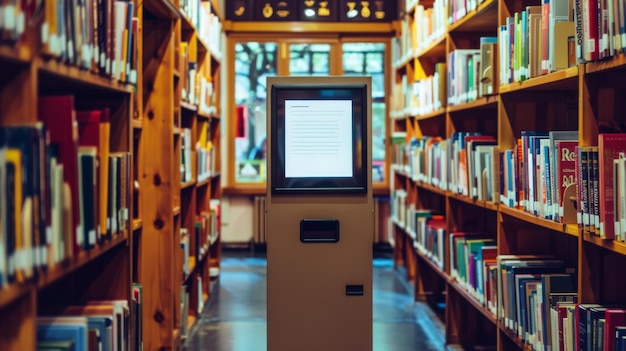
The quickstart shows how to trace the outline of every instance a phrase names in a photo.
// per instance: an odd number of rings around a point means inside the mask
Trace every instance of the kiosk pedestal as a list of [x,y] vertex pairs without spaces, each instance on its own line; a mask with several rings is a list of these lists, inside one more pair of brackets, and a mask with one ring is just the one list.
[[267,339],[269,351],[295,350],[336,351],[354,350],[365,351],[372,349],[372,249],[374,222],[371,180],[371,87],[371,78],[359,77],[268,77],[268,182],[266,215],[268,235],[267,250]]

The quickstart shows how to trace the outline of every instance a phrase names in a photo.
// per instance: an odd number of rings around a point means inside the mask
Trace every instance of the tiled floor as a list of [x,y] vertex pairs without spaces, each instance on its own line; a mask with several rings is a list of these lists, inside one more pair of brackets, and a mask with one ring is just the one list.
[[[249,252],[224,252],[221,263],[222,269],[216,289],[203,314],[203,318],[198,321],[186,345],[186,350],[239,351],[266,351],[266,258],[262,255],[251,256]],[[373,340],[374,350],[379,351],[420,350],[418,351],[444,350],[444,342],[441,322],[428,307],[414,303],[410,287],[405,283],[401,272],[394,270],[392,260],[383,255],[374,259],[373,300]]]

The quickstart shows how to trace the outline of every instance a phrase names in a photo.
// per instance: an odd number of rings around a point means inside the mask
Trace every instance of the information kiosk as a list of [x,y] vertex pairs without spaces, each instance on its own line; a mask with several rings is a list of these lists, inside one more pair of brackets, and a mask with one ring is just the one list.
[[269,77],[267,81],[268,148],[267,221],[267,339],[269,351],[313,350],[317,351],[350,350],[366,351],[372,349],[372,249],[374,226],[371,172],[371,77]]

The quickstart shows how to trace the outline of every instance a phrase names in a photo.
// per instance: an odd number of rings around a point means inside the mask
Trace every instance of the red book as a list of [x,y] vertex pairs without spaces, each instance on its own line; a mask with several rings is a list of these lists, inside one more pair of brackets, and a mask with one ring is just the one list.
[[540,66],[542,75],[549,73],[549,59],[548,55],[549,51],[548,49],[549,45],[548,43],[551,33],[549,33],[550,6],[550,0],[542,0],[542,23],[541,27],[542,31],[541,38],[541,64]]
[[600,233],[600,237],[604,239],[615,239],[615,221],[613,189],[613,160],[619,157],[619,152],[626,152],[626,134],[608,134],[599,134],[598,139],[598,144],[599,178],[600,183],[599,188],[599,201]]
[[566,189],[569,185],[576,183],[577,176],[576,161],[576,148],[578,145],[578,141],[557,141],[556,144],[558,161],[556,166],[556,176],[555,183],[557,186],[557,192],[556,197],[559,210],[559,218],[560,222],[563,222],[563,209],[564,201],[563,196]]
[[73,96],[51,96],[47,97],[39,97],[38,102],[39,119],[49,128],[50,143],[58,145],[60,160],[63,165],[63,176],[64,182],[69,187],[71,195],[71,222],[70,229],[74,246],[74,254],[80,251],[82,243],[82,232],[80,218],[78,171],[78,127],[75,116],[74,103]]
[[598,2],[595,0],[583,0],[583,44],[583,56],[586,61],[595,60],[599,60],[599,47],[598,24]]
[[626,326],[626,309],[607,309],[605,312],[605,318],[604,341],[604,351],[615,351],[615,328],[619,326]]

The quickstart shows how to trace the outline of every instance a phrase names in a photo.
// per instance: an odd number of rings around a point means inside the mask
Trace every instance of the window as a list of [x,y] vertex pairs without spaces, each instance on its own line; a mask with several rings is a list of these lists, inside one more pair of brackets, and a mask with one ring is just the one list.
[[372,176],[373,182],[383,182],[385,171],[385,132],[386,128],[385,87],[384,63],[385,43],[343,43],[342,50],[343,74],[350,76],[372,76],[372,170]]
[[384,40],[373,42],[351,41],[346,39],[342,42],[335,39],[312,39],[308,42],[292,42],[288,39],[264,42],[252,36],[234,41],[234,85],[234,91],[230,92],[235,112],[228,122],[230,132],[234,134],[234,144],[228,147],[228,158],[235,159],[234,163],[229,163],[234,175],[229,181],[229,186],[246,185],[264,187],[266,179],[266,134],[266,77],[280,75],[319,76],[343,74],[350,76],[372,76],[372,157],[373,161],[372,178],[374,184],[386,189],[386,171],[385,156],[386,122],[385,88],[387,84],[385,76],[387,45]]
[[240,183],[261,182],[265,181],[266,109],[266,77],[275,76],[277,71],[277,55],[278,45],[273,43],[245,42],[235,44],[235,103],[236,107],[235,130],[235,168],[236,182]]

